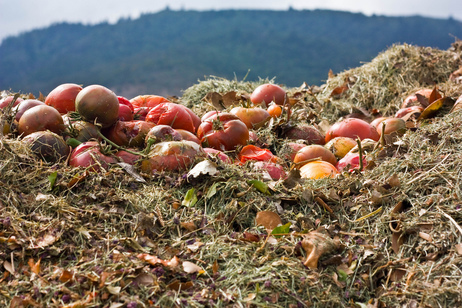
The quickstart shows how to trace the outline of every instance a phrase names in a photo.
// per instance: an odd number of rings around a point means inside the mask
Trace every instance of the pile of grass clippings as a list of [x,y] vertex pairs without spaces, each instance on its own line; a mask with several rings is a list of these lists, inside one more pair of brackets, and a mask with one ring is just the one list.
[[[462,205],[461,201],[462,115],[460,111],[440,115],[423,123],[377,151],[369,158],[372,166],[363,173],[345,173],[335,179],[301,180],[292,171],[287,181],[269,182],[249,168],[214,162],[218,171],[215,175],[204,174],[194,177],[181,173],[140,174],[143,181],[116,165],[98,174],[70,168],[63,163],[48,165],[37,158],[16,138],[0,137],[0,305],[7,307],[353,307],[456,307],[462,305],[460,286],[462,279]],[[399,108],[404,97],[419,88],[436,86],[446,95],[455,99],[462,94],[462,86],[449,80],[449,75],[462,64],[460,42],[448,51],[405,45],[393,46],[362,66],[330,77],[326,84],[319,87],[305,85],[287,91],[295,102],[291,121],[315,124],[332,123],[348,114],[376,109],[378,114],[391,115]],[[211,78],[188,89],[180,100],[205,111],[203,98],[208,92],[251,91],[259,84]],[[310,250],[306,247],[316,242],[309,239],[314,231],[340,244],[322,254],[316,268],[306,266]],[[255,217],[264,210],[277,213],[286,229],[280,229],[281,234],[268,237],[265,228],[255,224]],[[278,140],[271,128],[257,132],[275,152],[282,151],[285,140]]]

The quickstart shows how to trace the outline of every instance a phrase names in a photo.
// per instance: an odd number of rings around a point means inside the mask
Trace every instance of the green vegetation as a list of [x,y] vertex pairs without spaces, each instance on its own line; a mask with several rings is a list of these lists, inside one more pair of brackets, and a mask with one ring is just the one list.
[[419,17],[401,17],[367,16],[360,14],[321,10],[258,11],[254,10],[196,11],[179,11],[165,10],[158,13],[142,15],[139,19],[121,19],[114,25],[106,23],[91,25],[61,23],[5,39],[0,46],[0,88],[46,94],[61,83],[70,82],[86,85],[97,83],[111,88],[119,94],[129,97],[140,94],[181,95],[182,91],[209,75],[227,78],[254,80],[277,77],[277,82],[290,86],[299,86],[304,80],[309,84],[321,84],[326,80],[329,69],[337,73],[369,61],[379,53],[395,43],[403,43],[447,49],[456,37],[462,37],[462,23],[453,19],[444,20]]

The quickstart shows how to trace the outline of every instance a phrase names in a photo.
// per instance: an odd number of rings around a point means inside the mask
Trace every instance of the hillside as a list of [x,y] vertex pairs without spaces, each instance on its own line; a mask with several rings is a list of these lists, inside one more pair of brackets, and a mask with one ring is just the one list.
[[462,37],[462,23],[452,19],[447,20],[418,17],[401,17],[367,16],[360,14],[324,10],[284,11],[231,10],[221,11],[177,11],[165,10],[158,13],[146,14],[137,19],[121,19],[115,24],[104,23],[91,25],[61,23],[5,39],[0,46],[0,89],[47,94],[51,89],[64,82],[80,83],[86,85],[94,83],[102,84],[127,97],[142,93],[152,93],[164,95],[181,95],[182,91],[206,76],[213,75],[222,77],[252,80],[277,77],[277,82],[290,86],[297,86],[304,81],[310,84],[323,84],[330,68],[336,73],[369,61],[378,53],[396,43],[403,43],[447,49],[456,37]]

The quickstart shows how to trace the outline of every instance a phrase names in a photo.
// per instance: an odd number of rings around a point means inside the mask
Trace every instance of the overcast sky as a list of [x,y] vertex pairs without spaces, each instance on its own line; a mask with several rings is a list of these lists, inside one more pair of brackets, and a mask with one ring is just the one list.
[[140,13],[161,11],[168,6],[173,10],[185,9],[202,10],[235,9],[264,9],[285,10],[291,7],[295,9],[328,9],[361,12],[367,15],[375,14],[393,16],[421,15],[430,17],[445,18],[452,17],[462,21],[462,4],[460,0],[345,0],[200,0],[77,0],[70,1],[65,0],[0,0],[0,40],[10,35],[14,35],[37,28],[46,27],[53,23],[65,21],[70,22],[79,22],[92,24],[104,21],[114,22],[123,17],[137,18]]

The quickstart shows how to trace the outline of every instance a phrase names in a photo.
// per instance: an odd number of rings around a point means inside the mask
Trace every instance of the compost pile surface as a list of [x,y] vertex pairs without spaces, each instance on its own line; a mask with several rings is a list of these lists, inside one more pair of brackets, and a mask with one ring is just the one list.
[[[284,164],[289,175],[288,180],[270,181],[246,165],[229,165],[214,160],[214,172],[203,171],[193,175],[184,172],[146,174],[138,170],[127,170],[116,164],[99,174],[69,167],[64,163],[48,164],[35,157],[20,139],[4,135],[0,141],[0,305],[6,307],[261,307],[454,307],[462,305],[462,193],[461,188],[462,112],[442,109],[376,149],[369,158],[369,167],[363,172],[345,172],[337,177],[315,180],[300,178],[289,162]],[[434,88],[454,101],[462,94],[462,86],[454,73],[462,64],[462,43],[457,40],[449,50],[443,50],[405,45],[392,46],[369,63],[336,75],[330,74],[325,84],[319,87],[305,85],[287,90],[293,104],[290,122],[314,124],[322,130],[343,117],[360,116],[364,118],[396,113],[406,96],[421,88]],[[209,77],[186,90],[179,101],[200,115],[214,107],[210,92],[224,95],[233,91],[240,95],[251,92],[258,83]],[[286,123],[282,120],[257,130],[260,143],[282,158],[287,140],[278,136]],[[280,219],[280,226],[269,228],[267,220]]]

